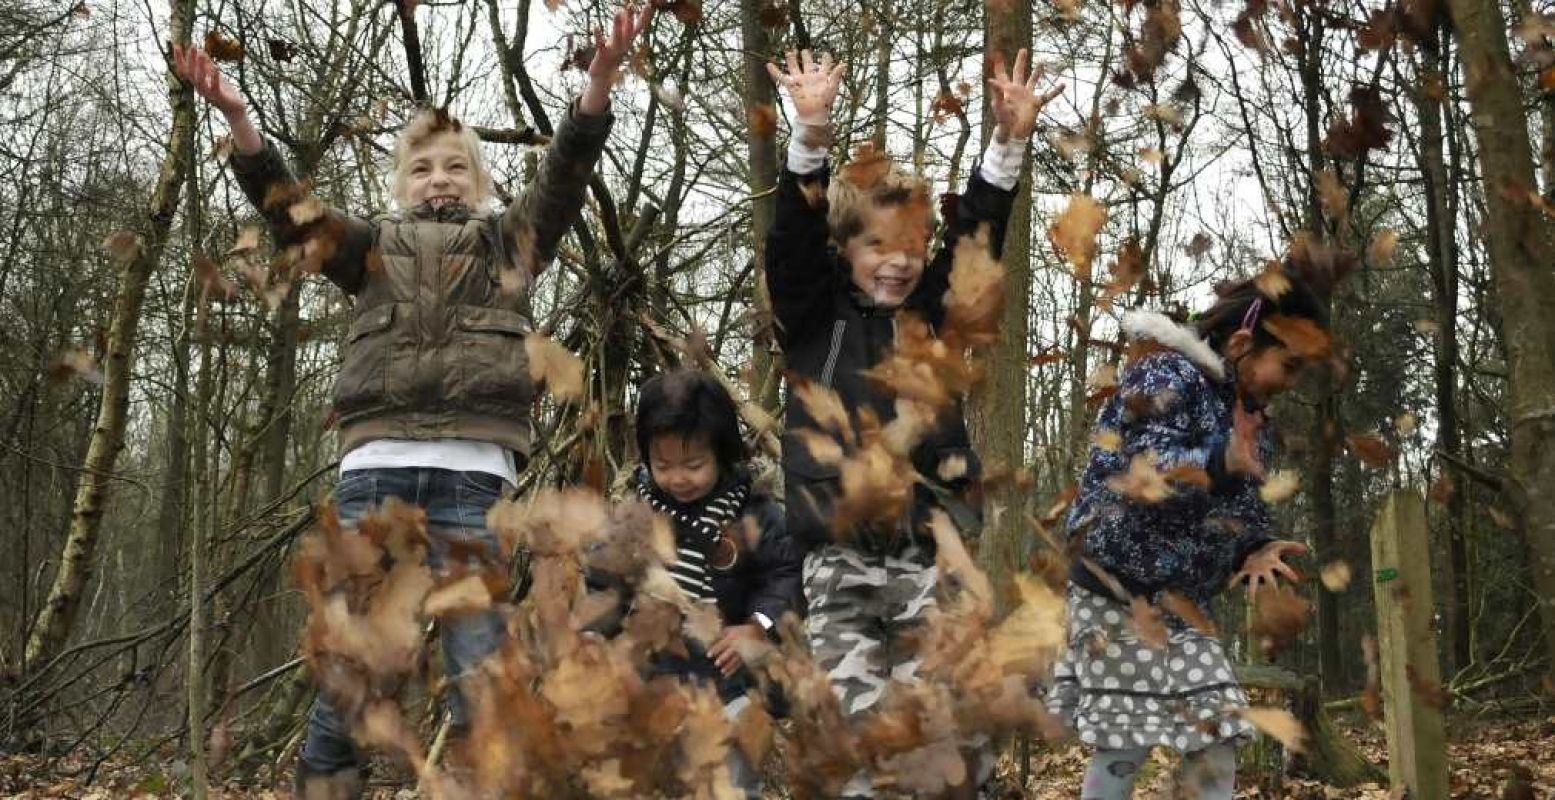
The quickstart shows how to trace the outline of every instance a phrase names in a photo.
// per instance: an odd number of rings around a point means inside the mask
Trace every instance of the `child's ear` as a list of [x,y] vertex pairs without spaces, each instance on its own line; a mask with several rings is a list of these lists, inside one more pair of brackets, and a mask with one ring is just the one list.
[[1234,361],[1241,358],[1250,353],[1253,348],[1253,336],[1251,331],[1243,329],[1234,333],[1227,341],[1225,347],[1225,356]]

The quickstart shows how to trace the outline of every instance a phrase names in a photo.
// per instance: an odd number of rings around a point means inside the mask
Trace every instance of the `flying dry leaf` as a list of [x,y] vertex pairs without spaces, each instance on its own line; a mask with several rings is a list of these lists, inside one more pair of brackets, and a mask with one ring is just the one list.
[[1349,195],[1348,191],[1344,186],[1335,172],[1331,170],[1326,169],[1318,171],[1316,178],[1319,200],[1325,214],[1333,221],[1343,221],[1348,217]]
[[1121,248],[1111,270],[1111,280],[1098,299],[1099,305],[1103,308],[1109,308],[1116,297],[1130,290],[1145,277],[1146,271],[1145,255],[1137,239],[1131,237]]
[[1416,331],[1427,336],[1435,336],[1439,333],[1440,327],[1439,323],[1435,320],[1431,319],[1421,319],[1413,321],[1412,325]]
[[203,44],[205,52],[215,61],[234,63],[241,61],[244,57],[245,53],[243,46],[238,42],[223,35],[217,31],[211,30],[206,33]]
[[1264,733],[1279,741],[1287,750],[1297,753],[1303,752],[1306,733],[1300,722],[1286,709],[1274,707],[1247,707],[1234,709],[1234,712]]
[[563,0],[544,0],[545,6],[548,11],[553,12],[559,11],[563,4]]
[[1185,123],[1182,111],[1178,106],[1170,103],[1154,103],[1145,107],[1143,114],[1146,118],[1158,120],[1176,130],[1180,130],[1184,127]]
[[1160,149],[1153,147],[1143,147],[1138,150],[1138,155],[1141,160],[1152,165],[1160,165],[1164,160],[1164,155]]
[[681,91],[671,84],[657,83],[650,85],[653,95],[663,105],[673,111],[678,113],[685,111],[685,100]]
[[1352,579],[1352,571],[1350,565],[1342,560],[1336,560],[1323,566],[1320,572],[1320,578],[1322,583],[1327,590],[1334,593],[1340,593],[1346,590]]
[[196,253],[193,259],[193,267],[195,278],[201,289],[201,295],[205,300],[223,302],[235,298],[238,293],[237,285],[223,275],[219,267],[202,253]]
[[1383,468],[1391,464],[1397,453],[1379,436],[1372,434],[1353,434],[1346,435],[1346,442],[1351,453],[1365,465],[1371,468]]
[[1368,246],[1367,252],[1368,262],[1378,266],[1386,266],[1391,264],[1399,241],[1399,234],[1393,229],[1383,229],[1376,233]]
[[748,112],[748,125],[752,134],[760,138],[770,138],[776,133],[778,119],[775,105],[763,103],[751,106]]
[[138,235],[129,231],[121,230],[109,235],[104,241],[102,247],[112,259],[121,263],[127,263],[135,258],[141,250],[141,240]]
[[975,236],[961,236],[956,245],[948,289],[944,296],[945,322],[943,326],[945,336],[954,335],[954,344],[964,347],[988,346],[998,340],[1004,305],[1005,272],[1000,260],[994,257],[989,246],[989,228],[985,225],[979,227]]
[[305,225],[320,218],[324,212],[324,206],[318,198],[310,194],[287,208],[288,215],[292,223],[299,226]]
[[865,142],[855,150],[851,159],[840,171],[840,177],[861,190],[867,191],[877,185],[891,171],[891,164],[886,154],[872,142]]
[[684,25],[693,26],[700,22],[703,14],[700,0],[653,0],[658,8],[669,12]]
[[1092,272],[1092,264],[1097,246],[1096,239],[1107,218],[1106,208],[1088,194],[1078,192],[1072,194],[1066,207],[1049,229],[1049,238],[1057,250],[1069,259],[1079,280],[1089,282]]
[[1199,258],[1207,254],[1212,249],[1213,241],[1206,232],[1200,231],[1194,235],[1188,244],[1184,246],[1184,252],[1192,258]]
[[1099,366],[1088,375],[1085,382],[1086,388],[1093,392],[1101,390],[1116,388],[1118,380],[1118,370],[1117,365],[1108,363]]
[[1152,504],[1161,502],[1174,493],[1164,474],[1155,467],[1155,455],[1152,451],[1135,455],[1132,459],[1126,472],[1110,477],[1107,481],[1108,487],[1120,495],[1136,502]]
[[561,402],[570,402],[582,399],[584,392],[584,365],[578,357],[559,343],[539,333],[530,333],[524,340],[531,378],[538,383],[543,383],[554,398]]
[[1106,452],[1117,452],[1122,444],[1122,436],[1116,431],[1109,428],[1099,428],[1092,435],[1092,445]]
[[434,617],[459,616],[486,610],[491,606],[492,598],[485,581],[480,574],[472,574],[433,591],[426,597],[423,610],[426,615]]
[[1277,314],[1264,317],[1260,324],[1265,330],[1276,338],[1287,348],[1303,359],[1314,360],[1326,358],[1332,351],[1332,336],[1313,320],[1309,318]]
[[96,358],[86,349],[74,348],[59,353],[51,363],[47,372],[50,381],[59,383],[76,378],[95,384],[101,384],[104,378]]
[[1412,436],[1418,431],[1418,417],[1411,412],[1404,412],[1395,419],[1395,429],[1401,437],[1407,437]]
[[1255,286],[1263,296],[1273,299],[1278,299],[1291,289],[1291,283],[1281,263],[1277,261],[1268,261],[1260,274],[1254,278]]
[[1164,610],[1175,615],[1195,629],[1211,637],[1218,636],[1218,628],[1214,622],[1197,603],[1181,593],[1174,591],[1164,592],[1161,598],[1161,605]]
[[1133,596],[1130,602],[1130,608],[1134,628],[1141,641],[1148,646],[1158,650],[1166,648],[1169,638],[1168,630],[1160,610],[1142,596]]
[[226,253],[228,257],[253,251],[260,246],[261,236],[261,229],[257,226],[245,226],[240,232],[234,244]]
[[1271,655],[1292,643],[1308,623],[1310,616],[1310,603],[1295,590],[1284,584],[1275,587],[1260,589],[1254,599],[1254,618],[1250,628],[1251,635],[1258,640],[1261,647],[1266,655]]
[[1299,490],[1300,482],[1299,474],[1292,470],[1277,470],[1267,478],[1260,488],[1260,498],[1267,503],[1279,503],[1288,500]]
[[1492,521],[1496,526],[1506,530],[1515,530],[1517,526],[1516,520],[1512,515],[1505,512],[1498,508],[1492,506],[1486,509]]

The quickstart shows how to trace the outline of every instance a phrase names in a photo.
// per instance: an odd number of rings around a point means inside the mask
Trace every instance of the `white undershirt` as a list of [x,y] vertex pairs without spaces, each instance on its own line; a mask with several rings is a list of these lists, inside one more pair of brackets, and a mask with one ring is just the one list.
[[[1006,191],[1012,190],[1018,181],[1029,139],[1011,139],[1002,143],[991,137],[979,166],[980,176],[990,184]],[[828,150],[805,145],[803,136],[795,135],[790,138],[787,162],[788,170],[800,175],[810,174],[820,169],[825,163]]]
[[421,441],[394,439],[376,439],[354,448],[341,459],[340,469],[342,473],[351,470],[412,467],[445,469],[452,471],[489,473],[501,477],[512,485],[518,484],[514,452],[495,443],[463,439],[442,439]]

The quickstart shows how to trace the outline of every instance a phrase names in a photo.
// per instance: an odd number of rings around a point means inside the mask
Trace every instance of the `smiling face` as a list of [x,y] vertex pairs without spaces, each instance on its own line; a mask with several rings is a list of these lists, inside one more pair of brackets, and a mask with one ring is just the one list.
[[430,136],[406,154],[406,162],[402,167],[401,202],[409,209],[429,202],[435,209],[456,202],[474,208],[481,198],[478,168],[468,152],[461,135],[450,131],[444,131]]
[[1274,397],[1295,385],[1308,361],[1289,348],[1279,344],[1254,347],[1251,333],[1240,331],[1228,340],[1226,353],[1235,365],[1238,392],[1261,405],[1267,404]]
[[677,433],[666,433],[654,436],[649,445],[648,463],[651,479],[655,485],[681,503],[692,503],[708,495],[715,487],[720,476],[717,458],[706,436],[684,436]]
[[923,274],[927,244],[927,231],[925,226],[903,225],[902,214],[911,212],[899,206],[872,206],[862,210],[862,229],[842,244],[842,254],[848,263],[853,284],[877,305],[888,308],[899,306],[910,296]]

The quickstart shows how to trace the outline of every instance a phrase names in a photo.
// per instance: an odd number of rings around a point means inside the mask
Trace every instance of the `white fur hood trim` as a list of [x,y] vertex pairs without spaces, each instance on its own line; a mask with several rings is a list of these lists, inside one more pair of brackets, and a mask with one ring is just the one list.
[[1128,312],[1122,317],[1121,326],[1126,335],[1133,339],[1149,339],[1181,353],[1217,381],[1223,381],[1226,376],[1223,359],[1189,326],[1179,325],[1165,315],[1155,312],[1137,310]]

